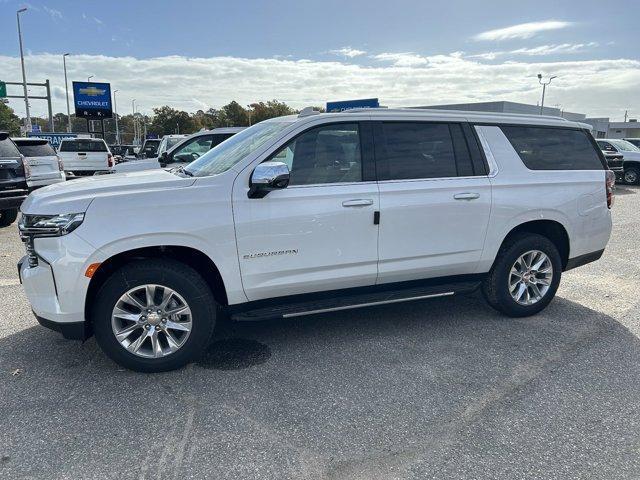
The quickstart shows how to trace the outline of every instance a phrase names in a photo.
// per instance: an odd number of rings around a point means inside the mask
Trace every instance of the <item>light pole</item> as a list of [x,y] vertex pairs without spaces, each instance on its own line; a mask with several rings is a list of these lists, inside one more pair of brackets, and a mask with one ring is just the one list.
[[23,86],[25,99],[26,121],[26,131],[29,132],[31,131],[31,119],[30,115],[29,106],[25,68],[23,49],[23,45],[21,32],[20,17],[20,13],[26,12],[27,6],[17,10],[16,16],[17,18],[17,25],[18,31],[20,52],[22,73],[23,81]]
[[137,129],[135,113],[136,113],[135,108],[135,103],[136,99],[133,99],[132,102],[132,113],[134,132],[134,136],[133,141],[134,145],[136,144],[137,136]]
[[543,86],[542,97],[540,109],[540,115],[544,114],[543,113],[545,94],[546,90],[546,86],[549,85],[554,78],[557,78],[557,76],[551,76],[547,82],[543,82],[542,79],[542,74],[538,74],[539,83]]
[[69,134],[72,130],[72,125],[70,115],[69,96],[68,87],[67,74],[66,61],[66,57],[70,54],[66,52],[63,56],[64,75],[65,81],[66,100],[67,112],[68,120],[67,131]]
[[88,76],[87,82],[90,82],[91,80],[92,77],[93,79],[94,75],[89,75],[91,76]]
[[116,138],[116,144],[120,146],[120,139],[118,121],[117,106],[116,97],[116,93],[120,90],[114,90],[113,93],[114,110],[115,118]]

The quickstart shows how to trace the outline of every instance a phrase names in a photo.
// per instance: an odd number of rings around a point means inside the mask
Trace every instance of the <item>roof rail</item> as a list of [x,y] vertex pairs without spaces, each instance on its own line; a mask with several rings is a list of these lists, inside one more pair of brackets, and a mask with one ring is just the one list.
[[570,120],[559,116],[517,113],[501,112],[489,112],[469,110],[460,110],[454,109],[450,110],[430,108],[419,108],[408,107],[404,108],[355,108],[341,111],[340,113],[360,113],[364,112],[387,113],[399,112],[406,113],[421,113],[458,115],[465,116],[487,116],[510,117],[534,118],[543,119],[562,120],[568,122],[573,122]]
[[308,116],[320,114],[320,112],[313,109],[315,108],[311,106],[308,107],[306,107],[299,112],[298,117],[299,118],[307,117]]

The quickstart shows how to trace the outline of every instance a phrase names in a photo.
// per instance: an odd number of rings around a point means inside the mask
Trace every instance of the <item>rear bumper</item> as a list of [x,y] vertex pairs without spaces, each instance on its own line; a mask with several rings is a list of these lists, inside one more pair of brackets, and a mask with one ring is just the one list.
[[16,196],[12,196],[0,197],[0,210],[8,209],[19,208],[22,203],[26,198],[27,193],[26,190],[23,194]]
[[54,172],[56,173],[45,174],[47,175],[35,176],[31,177],[26,181],[30,191],[36,188],[66,181],[66,177],[64,172]]

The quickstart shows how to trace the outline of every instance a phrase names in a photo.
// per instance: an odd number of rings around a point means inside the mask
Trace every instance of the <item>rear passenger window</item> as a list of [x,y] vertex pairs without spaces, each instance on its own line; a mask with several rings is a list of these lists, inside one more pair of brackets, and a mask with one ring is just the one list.
[[358,125],[354,123],[343,123],[318,127],[308,130],[279,150],[271,160],[285,162],[290,170],[290,185],[303,185],[354,182],[362,181],[362,167],[360,141]]
[[600,170],[605,169],[597,152],[586,131],[562,128],[552,128],[521,126],[501,126],[502,130],[522,160],[526,167],[532,170]]
[[379,172],[379,180],[417,179],[447,177],[453,177],[457,176],[456,162],[453,141],[448,124],[409,122],[382,122],[383,143],[385,151],[382,155],[382,167]]

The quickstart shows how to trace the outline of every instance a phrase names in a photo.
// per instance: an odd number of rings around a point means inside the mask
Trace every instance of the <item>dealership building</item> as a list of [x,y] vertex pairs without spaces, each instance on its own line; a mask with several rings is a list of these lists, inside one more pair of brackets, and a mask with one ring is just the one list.
[[[640,123],[635,119],[631,119],[626,122],[613,122],[608,118],[593,118],[581,113],[568,112],[554,107],[543,107],[542,114],[562,117],[572,121],[576,121],[586,123],[593,127],[593,133],[596,138],[640,138]],[[492,102],[484,102],[438,105],[421,106],[410,108],[455,110],[521,114],[540,114],[540,106],[528,104],[506,101],[496,101]]]

